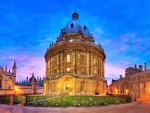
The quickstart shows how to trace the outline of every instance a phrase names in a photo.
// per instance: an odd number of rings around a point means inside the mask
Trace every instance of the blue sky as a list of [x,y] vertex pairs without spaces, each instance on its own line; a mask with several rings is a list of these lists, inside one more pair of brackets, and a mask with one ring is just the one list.
[[41,75],[41,77],[45,76],[45,64],[44,55],[46,50],[51,42],[55,42],[60,33],[60,28],[61,30],[70,19],[71,21],[71,16],[75,9],[78,12],[80,21],[84,23],[88,28],[93,35],[96,43],[100,42],[106,53],[105,70],[105,77],[108,81],[109,85],[112,78],[118,79],[120,74],[124,76],[125,69],[128,67],[132,67],[136,64],[138,65],[142,64],[147,63],[147,68],[150,67],[150,15],[150,1],[148,0],[95,0],[78,0],[74,1],[64,0],[57,1],[57,0],[7,0],[1,0],[0,3],[0,66],[5,67],[6,63],[11,70],[14,60],[17,64],[17,81],[25,80],[27,76],[31,77],[31,73],[34,73],[36,77]]

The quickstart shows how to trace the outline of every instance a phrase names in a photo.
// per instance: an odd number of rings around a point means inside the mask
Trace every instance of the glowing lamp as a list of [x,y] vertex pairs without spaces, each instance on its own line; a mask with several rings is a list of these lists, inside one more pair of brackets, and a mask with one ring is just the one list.
[[18,90],[18,87],[16,85],[14,88],[15,92],[19,91]]

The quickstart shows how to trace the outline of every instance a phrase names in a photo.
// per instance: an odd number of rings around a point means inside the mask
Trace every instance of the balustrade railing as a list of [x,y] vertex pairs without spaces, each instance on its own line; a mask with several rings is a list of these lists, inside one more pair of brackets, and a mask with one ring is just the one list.
[[77,40],[70,40],[68,41],[64,41],[56,42],[56,43],[51,45],[48,49],[48,50],[56,46],[63,44],[70,43],[77,42],[90,45],[94,46],[98,48],[100,48],[104,53],[104,50],[99,43],[98,45],[94,43],[81,41]]

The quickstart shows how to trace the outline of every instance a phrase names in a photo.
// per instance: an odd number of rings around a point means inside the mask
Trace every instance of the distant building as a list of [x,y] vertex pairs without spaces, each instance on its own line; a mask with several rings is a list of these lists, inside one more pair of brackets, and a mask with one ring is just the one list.
[[106,84],[104,70],[104,64],[106,56],[104,51],[100,44],[96,44],[94,43],[94,39],[87,26],[82,23],[79,19],[79,15],[76,11],[72,14],[72,18],[61,31],[60,36],[57,38],[56,43],[51,42],[49,49],[48,48],[45,55],[46,69],[46,77],[44,81],[44,94],[68,95],[83,95],[87,94],[94,95],[105,95],[106,93]]
[[144,65],[144,71],[142,65],[141,66],[140,64],[138,69],[136,65],[134,67],[130,67],[125,70],[125,75],[124,79],[120,74],[120,79],[118,80],[112,80],[112,82],[110,86],[109,87],[109,92],[115,94],[123,94],[128,95],[128,94],[132,96],[133,98],[150,99],[150,69],[147,69],[146,62]]
[[32,74],[32,77],[28,80],[28,76],[26,81],[18,82],[16,82],[16,74],[17,68],[16,63],[15,61],[12,68],[12,72],[10,72],[10,68],[8,72],[7,66],[6,64],[5,71],[1,66],[0,69],[0,95],[4,95],[8,94],[12,95],[13,94],[42,94],[43,92],[43,79],[40,78],[40,80],[38,76],[37,79],[34,77],[34,74]]
[[[43,91],[43,81],[40,77],[40,80],[38,76],[37,79],[34,77],[34,73],[32,73],[32,75],[29,79],[28,81],[28,76],[25,81],[15,83],[17,84],[15,85],[19,87],[19,89],[23,90],[23,92],[25,92],[29,94],[37,94],[41,93],[42,95]],[[26,89],[29,88],[29,90]]]
[[16,82],[16,73],[17,67],[15,61],[12,68],[12,73],[9,68],[9,71],[6,64],[6,66],[4,70],[3,67],[0,67],[0,89],[13,89]]
[[28,77],[25,78],[27,79],[20,82],[16,81],[18,82],[15,84],[25,86],[30,86],[34,84],[34,85],[38,85],[39,87],[43,87],[43,83],[44,77],[42,80],[40,76],[40,79],[39,77],[35,78],[34,75],[34,73],[32,73],[32,75],[28,80]]

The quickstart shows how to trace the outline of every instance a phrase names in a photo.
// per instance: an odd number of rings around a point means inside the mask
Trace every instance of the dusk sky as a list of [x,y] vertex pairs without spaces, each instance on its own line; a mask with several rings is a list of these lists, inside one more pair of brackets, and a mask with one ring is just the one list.
[[61,1],[53,0],[0,0],[0,66],[5,68],[6,63],[11,70],[12,68],[13,62],[16,61],[17,67],[17,81],[25,80],[27,76],[30,77],[33,72],[36,77],[41,75],[41,77],[45,76],[45,64],[44,55],[51,42],[55,42],[60,33],[60,30],[65,26],[67,22],[71,20],[71,16],[75,9],[79,15],[79,20],[85,24],[93,35],[96,43],[100,43],[104,49],[106,55],[105,66],[105,79],[108,80],[109,85],[112,79],[118,79],[120,74],[124,76],[126,67],[132,67],[136,64],[139,65],[143,65],[146,61],[147,65],[147,68],[150,69],[150,0],[85,0],[77,0],[73,1],[69,0],[59,0]]

